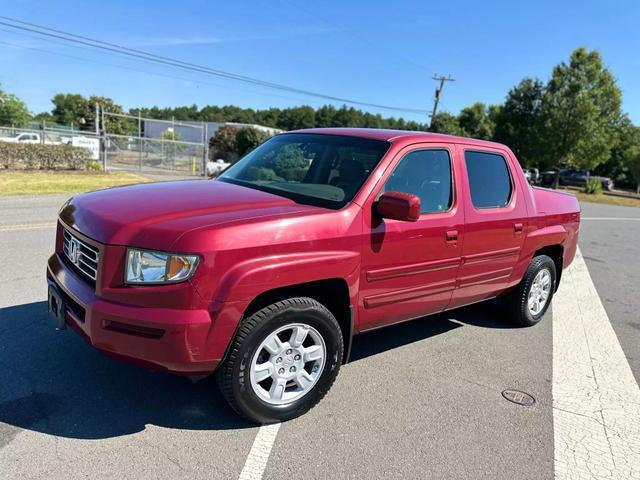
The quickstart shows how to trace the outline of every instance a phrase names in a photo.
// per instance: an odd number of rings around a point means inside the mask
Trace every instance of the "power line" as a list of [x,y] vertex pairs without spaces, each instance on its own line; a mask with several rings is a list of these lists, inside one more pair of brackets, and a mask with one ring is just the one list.
[[[31,46],[21,45],[11,43],[0,40],[0,44],[9,46],[15,48],[30,50],[90,63],[109,66],[139,73],[171,79],[184,81],[204,85],[219,87],[248,93],[266,95],[272,97],[304,102],[305,101],[321,106],[321,100],[304,100],[303,98],[274,93],[264,93],[259,90],[235,85],[232,86],[221,83],[217,83],[196,78],[192,78],[184,76],[179,76],[147,70],[132,67],[114,63],[107,63],[100,60],[92,59]],[[0,31],[25,36],[29,38],[41,38],[36,36],[21,32],[17,32],[0,27]],[[61,42],[50,41],[55,45],[65,45]],[[101,52],[107,55],[117,56],[117,55],[107,52]],[[81,45],[72,47],[83,49]]]
[[4,16],[0,16],[4,21],[0,21],[0,24],[15,29],[35,33],[39,35],[57,39],[123,55],[157,63],[181,69],[248,83],[263,87],[275,89],[338,102],[380,109],[410,113],[424,113],[425,109],[405,108],[359,101],[311,91],[228,72],[144,51],[67,32]]

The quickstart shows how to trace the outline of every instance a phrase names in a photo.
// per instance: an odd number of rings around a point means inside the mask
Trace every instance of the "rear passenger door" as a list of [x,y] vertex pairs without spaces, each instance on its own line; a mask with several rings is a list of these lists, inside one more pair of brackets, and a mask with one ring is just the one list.
[[[406,148],[396,156],[363,208],[365,228],[361,274],[359,311],[360,329],[365,330],[441,311],[449,304],[453,290],[460,261],[463,230],[463,212],[461,204],[461,190],[455,179],[454,149],[452,145],[426,144]],[[421,200],[421,216],[416,222],[410,222],[379,218],[375,212],[375,202],[381,193],[395,191],[417,195]]]
[[507,287],[512,280],[512,274],[518,263],[528,220],[526,203],[520,178],[514,175],[519,165],[509,152],[498,148],[457,145],[461,160],[462,180],[465,192],[464,198],[465,214],[465,236],[462,254],[462,261],[458,276],[457,287],[452,297],[451,307],[459,306],[492,297]]

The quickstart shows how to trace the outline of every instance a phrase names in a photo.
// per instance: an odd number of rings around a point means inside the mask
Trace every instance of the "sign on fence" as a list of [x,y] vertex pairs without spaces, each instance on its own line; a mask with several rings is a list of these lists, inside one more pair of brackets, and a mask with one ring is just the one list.
[[75,147],[81,147],[87,149],[91,152],[91,158],[94,160],[99,160],[100,156],[100,143],[98,138],[93,138],[81,136],[73,136],[71,140],[71,145]]

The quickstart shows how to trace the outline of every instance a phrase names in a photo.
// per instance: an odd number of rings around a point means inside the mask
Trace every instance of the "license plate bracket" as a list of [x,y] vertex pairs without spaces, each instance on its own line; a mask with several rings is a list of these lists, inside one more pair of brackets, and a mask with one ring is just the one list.
[[49,284],[48,291],[48,310],[53,318],[56,330],[61,330],[66,328],[66,323],[65,319],[66,309],[62,296],[58,290],[53,284]]

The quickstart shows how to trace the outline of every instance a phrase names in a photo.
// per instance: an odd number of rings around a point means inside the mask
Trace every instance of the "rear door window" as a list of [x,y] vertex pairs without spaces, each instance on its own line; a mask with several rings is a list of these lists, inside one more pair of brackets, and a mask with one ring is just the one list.
[[473,206],[477,209],[499,208],[508,205],[512,192],[512,183],[506,162],[503,156],[493,153],[473,151],[465,151],[465,160],[469,184],[471,198]]

